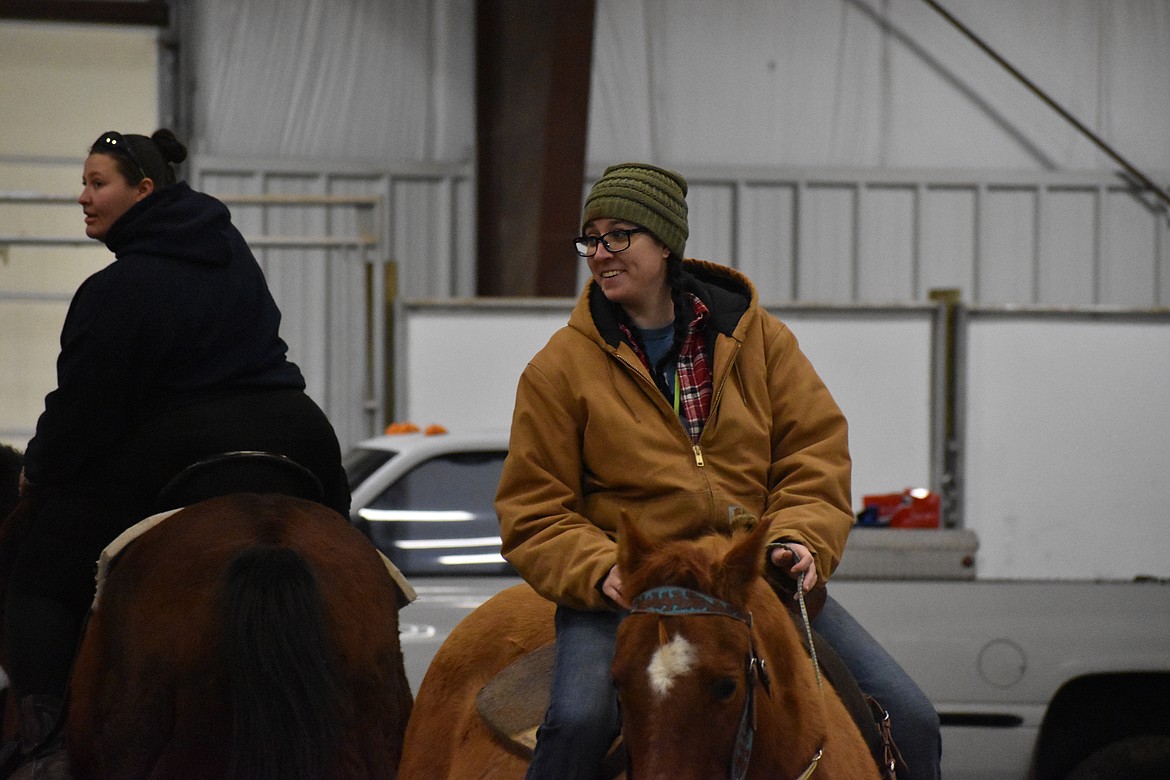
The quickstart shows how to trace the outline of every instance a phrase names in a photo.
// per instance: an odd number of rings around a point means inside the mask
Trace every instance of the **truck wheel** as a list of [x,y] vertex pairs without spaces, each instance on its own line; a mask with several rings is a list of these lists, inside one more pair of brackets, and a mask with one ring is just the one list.
[[1108,745],[1096,751],[1083,761],[1067,776],[1065,780],[1164,780],[1170,777],[1170,736],[1141,736],[1127,738]]

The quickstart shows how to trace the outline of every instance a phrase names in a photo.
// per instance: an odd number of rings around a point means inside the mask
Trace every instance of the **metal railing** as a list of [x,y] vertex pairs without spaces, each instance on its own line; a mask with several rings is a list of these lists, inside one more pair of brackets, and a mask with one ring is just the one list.
[[[387,335],[387,308],[393,274],[383,244],[384,199],[375,195],[250,195],[226,194],[217,197],[231,208],[260,210],[262,224],[273,209],[298,209],[328,213],[322,233],[245,233],[245,238],[267,271],[275,270],[292,255],[319,267],[315,277],[326,282],[321,286],[307,285],[298,273],[284,283],[282,309],[286,326],[284,335],[310,383],[310,390],[338,429],[343,442],[370,435],[381,429],[388,401]],[[96,241],[79,235],[36,235],[5,233],[0,234],[0,256],[7,257],[12,248],[97,247]],[[10,302],[59,304],[71,300],[73,290],[28,290],[0,288],[0,305]],[[57,206],[77,204],[75,196],[20,192],[0,192],[0,210],[7,206]],[[322,343],[327,349],[314,349],[296,338],[304,329],[286,327],[297,320],[318,323],[326,332],[307,335],[302,341]],[[26,439],[34,433],[30,426],[0,427],[0,439]],[[11,371],[19,371],[22,361],[14,355],[4,357]],[[360,311],[333,305],[339,300],[355,302]],[[356,341],[347,336],[357,330],[354,323],[360,323],[360,336]],[[344,232],[334,228],[334,222],[347,222]],[[346,266],[360,266],[359,274]]]

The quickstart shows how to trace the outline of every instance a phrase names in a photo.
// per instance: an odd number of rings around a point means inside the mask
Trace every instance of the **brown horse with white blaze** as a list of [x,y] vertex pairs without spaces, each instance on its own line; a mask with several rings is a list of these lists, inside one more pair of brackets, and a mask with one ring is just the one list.
[[849,780],[880,777],[868,747],[839,697],[814,666],[785,607],[761,575],[769,528],[761,524],[729,541],[722,537],[652,545],[629,527],[622,565],[629,591],[641,594],[619,629],[613,672],[622,702],[623,729],[632,777],[709,778],[804,778],[812,775]]
[[83,638],[71,683],[66,736],[73,773],[79,778],[353,778],[394,777],[411,702],[398,636],[398,609],[403,592],[370,543],[338,513],[319,504],[289,496],[239,493],[195,503],[151,528],[126,547],[110,568]]
[[[762,576],[768,530],[762,523],[750,531],[658,544],[645,539],[627,523],[619,556],[627,592],[642,593],[619,628],[613,670],[621,705],[628,777],[688,780],[825,777],[846,780],[879,779],[879,772],[867,745],[835,691],[818,674],[785,607]],[[553,639],[553,606],[522,584],[499,593],[458,625],[436,655],[421,686],[408,728],[400,772],[401,778],[521,778],[528,760],[485,727],[473,704],[478,691],[497,672],[522,655]]]

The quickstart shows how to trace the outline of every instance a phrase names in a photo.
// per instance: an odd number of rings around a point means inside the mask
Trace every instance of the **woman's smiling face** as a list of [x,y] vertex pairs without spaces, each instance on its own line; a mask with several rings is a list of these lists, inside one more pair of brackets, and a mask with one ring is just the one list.
[[[650,232],[640,232],[631,236],[628,248],[615,253],[608,250],[603,243],[598,243],[596,254],[587,258],[592,277],[609,301],[621,305],[639,326],[646,326],[642,319],[649,321],[659,319],[665,301],[670,311],[667,322],[673,318],[673,306],[666,277],[669,249]],[[584,235],[601,236],[614,230],[631,229],[640,227],[624,220],[601,218],[585,224]]]
[[134,204],[153,191],[153,182],[149,179],[144,179],[136,185],[130,184],[119,171],[113,157],[107,154],[93,153],[88,156],[84,165],[82,183],[84,187],[77,201],[83,208],[86,236],[100,240],[104,238],[114,223]]

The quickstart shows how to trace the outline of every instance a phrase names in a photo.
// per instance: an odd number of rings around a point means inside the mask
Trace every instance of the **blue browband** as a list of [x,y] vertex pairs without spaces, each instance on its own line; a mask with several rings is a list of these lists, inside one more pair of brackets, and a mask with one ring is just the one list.
[[631,614],[638,613],[655,614],[663,616],[706,615],[729,617],[751,625],[751,616],[730,603],[701,592],[679,586],[659,586],[643,592],[633,600]]

